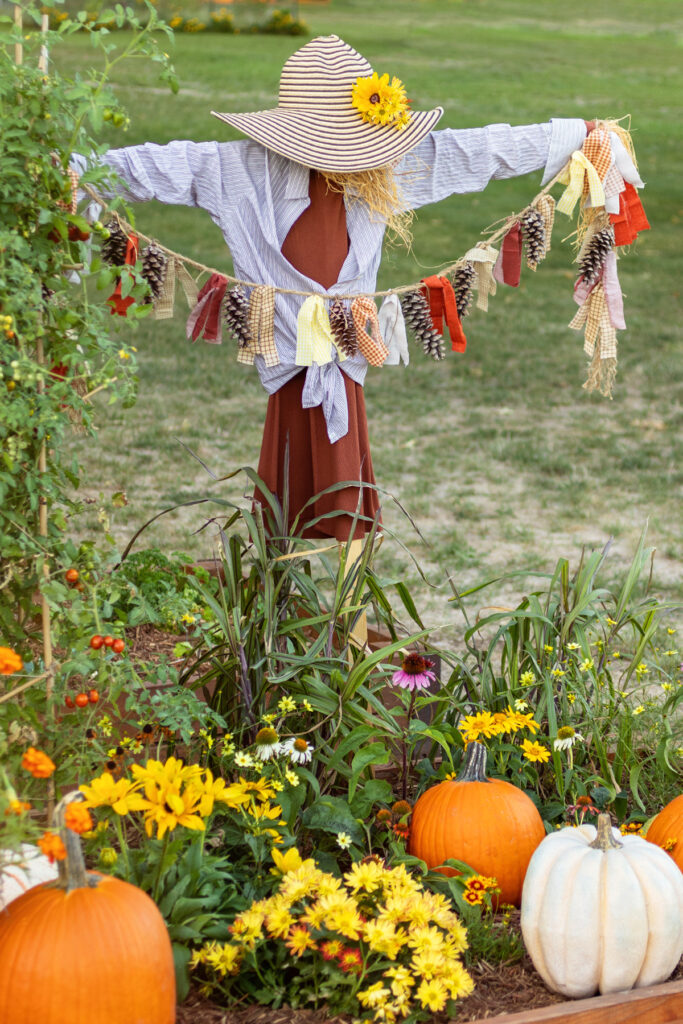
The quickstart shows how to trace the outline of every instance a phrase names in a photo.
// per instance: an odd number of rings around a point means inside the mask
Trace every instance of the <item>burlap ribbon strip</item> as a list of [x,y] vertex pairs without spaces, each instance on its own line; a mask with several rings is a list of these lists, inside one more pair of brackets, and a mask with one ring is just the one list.
[[587,190],[592,206],[604,206],[605,200],[605,194],[603,184],[595,167],[582,151],[577,150],[572,155],[566,168],[558,180],[567,186],[556,207],[557,211],[564,213],[571,217],[577,201],[581,198],[584,191],[584,184],[588,185]]
[[188,340],[196,341],[201,338],[208,343],[218,344],[222,343],[222,332],[221,307],[228,283],[227,278],[222,275],[214,273],[200,290],[195,307],[188,318],[186,326],[186,336]]
[[492,271],[498,256],[498,250],[491,246],[482,242],[468,251],[464,258],[473,265],[475,273],[473,287],[477,294],[476,307],[483,311],[488,311],[488,298],[496,294],[497,284],[493,276]]
[[269,285],[261,285],[253,288],[251,293],[248,317],[251,340],[249,344],[238,349],[237,361],[241,363],[250,364],[254,362],[255,355],[261,355],[264,359],[266,366],[273,366],[279,364],[279,358],[274,338],[275,288]]
[[386,297],[380,308],[378,317],[381,335],[388,350],[388,354],[385,361],[385,365],[399,365],[401,359],[406,367],[409,362],[409,353],[405,320],[398,295],[392,294]]
[[161,291],[154,305],[154,319],[165,319],[172,318],[174,313],[174,303],[176,276],[183,289],[189,308],[193,309],[197,303],[199,291],[198,286],[187,270],[183,262],[172,256],[168,258]]
[[300,308],[297,320],[297,338],[295,364],[301,366],[309,366],[315,363],[323,365],[331,361],[333,357],[333,350],[334,338],[324,300],[321,295],[311,295],[304,302]]
[[465,352],[467,342],[457,310],[457,300],[450,280],[444,276],[433,275],[422,279],[423,291],[428,299],[433,327],[439,334],[443,334],[444,320],[449,331],[451,340],[452,351]]
[[[126,317],[128,308],[136,301],[131,295],[124,297],[122,295],[123,276],[120,276],[114,291],[107,301],[110,306],[110,313]],[[139,241],[137,236],[131,233],[127,236],[126,249],[124,260],[124,265],[130,266],[134,266],[137,261],[138,255],[138,247]]]
[[[359,296],[351,303],[351,313],[356,330],[359,350],[370,365],[379,366],[385,362],[388,352],[381,335],[377,308],[373,300],[366,296]],[[365,329],[369,320],[370,324],[370,333]]]

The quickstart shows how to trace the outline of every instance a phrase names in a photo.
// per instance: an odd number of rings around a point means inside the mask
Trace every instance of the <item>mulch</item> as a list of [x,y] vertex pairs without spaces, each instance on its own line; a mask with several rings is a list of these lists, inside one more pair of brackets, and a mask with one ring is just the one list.
[[[563,997],[548,990],[535,970],[529,958],[525,956],[520,962],[507,965],[492,965],[482,961],[468,969],[475,982],[475,990],[472,995],[458,1003],[457,1024],[493,1018],[501,1014],[527,1011],[566,1001]],[[194,991],[177,1011],[176,1024],[351,1024],[352,1017],[328,1017],[320,1011],[296,1010],[286,1007],[275,1010],[270,1007],[254,1005],[225,1009],[203,998]],[[683,959],[669,981],[683,980]],[[431,1018],[431,1024],[447,1024],[448,1019],[444,1013]]]

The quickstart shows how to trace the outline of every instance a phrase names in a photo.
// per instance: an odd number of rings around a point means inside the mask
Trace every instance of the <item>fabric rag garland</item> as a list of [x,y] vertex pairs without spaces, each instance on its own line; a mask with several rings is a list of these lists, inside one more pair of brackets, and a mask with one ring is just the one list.
[[[573,299],[580,307],[568,326],[585,331],[584,349],[590,360],[585,388],[610,396],[616,372],[617,330],[626,328],[617,269],[617,248],[632,244],[640,232],[650,227],[636,189],[644,187],[634,161],[630,135],[617,121],[600,121],[552,182],[521,213],[512,215],[486,241],[482,240],[440,274],[427,277],[416,284],[367,295],[330,296],[320,293],[298,292],[303,298],[297,321],[296,366],[320,366],[361,353],[372,366],[408,364],[407,328],[428,355],[437,360],[444,358],[444,327],[449,331],[452,351],[465,352],[467,342],[461,320],[470,313],[476,293],[476,308],[485,312],[498,284],[519,287],[524,255],[527,268],[534,271],[550,250],[556,210],[570,216],[580,204],[578,270]],[[187,338],[221,344],[223,323],[238,341],[237,362],[250,364],[258,354],[269,367],[280,363],[274,333],[275,300],[277,289],[270,285],[241,281],[187,259],[130,229],[115,214],[101,255],[114,266],[134,268],[139,254],[139,237],[149,242],[141,257],[141,273],[150,286],[156,319],[172,317],[176,282],[181,285],[191,310],[186,327]],[[108,299],[112,313],[124,316],[134,301],[121,273],[114,294]],[[211,275],[200,290],[185,264],[190,264]],[[557,203],[548,190],[558,182],[566,187]],[[102,205],[103,200],[85,186],[85,190]],[[373,299],[384,296],[379,313]],[[71,179],[72,197],[78,183]],[[499,250],[491,243],[502,239]]]

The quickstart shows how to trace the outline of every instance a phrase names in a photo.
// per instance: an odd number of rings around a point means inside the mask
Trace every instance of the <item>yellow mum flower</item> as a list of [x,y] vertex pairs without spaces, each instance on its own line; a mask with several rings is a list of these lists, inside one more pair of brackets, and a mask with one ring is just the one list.
[[371,893],[381,889],[385,870],[382,864],[375,860],[370,860],[363,863],[356,861],[344,876],[347,888],[354,894],[360,891]]
[[387,920],[373,919],[366,921],[363,927],[363,938],[372,951],[386,955],[392,960],[396,959],[400,950],[409,939],[404,929],[397,929]]
[[109,772],[105,772],[100,776],[96,778],[88,785],[79,785],[79,791],[85,795],[85,801],[84,806],[90,808],[102,806],[110,806],[118,814],[122,816],[136,810],[141,810],[147,806],[145,800],[138,792],[139,787],[125,778],[115,780]]
[[316,949],[317,945],[310,932],[304,925],[297,925],[292,928],[285,940],[285,944],[293,955],[300,957],[309,949]]
[[357,992],[356,996],[361,1005],[367,1008],[376,1008],[381,1006],[386,1003],[391,995],[391,991],[383,985],[382,980],[374,984],[367,989]]
[[208,964],[216,973],[223,977],[227,974],[233,975],[238,973],[243,955],[242,949],[238,946],[229,943],[221,945],[213,943],[206,947],[205,946],[203,962]]
[[428,1009],[433,1013],[439,1012],[443,1010],[448,1000],[448,991],[442,981],[438,979],[423,980],[417,989],[416,996],[423,1008]]

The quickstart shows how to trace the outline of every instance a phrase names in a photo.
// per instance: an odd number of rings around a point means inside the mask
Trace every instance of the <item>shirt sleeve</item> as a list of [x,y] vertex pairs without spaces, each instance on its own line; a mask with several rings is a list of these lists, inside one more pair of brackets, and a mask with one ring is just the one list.
[[579,119],[554,119],[548,123],[513,127],[507,124],[494,124],[483,128],[434,131],[407,155],[396,171],[406,207],[414,209],[441,200],[452,194],[464,194],[482,191],[492,180],[516,177],[545,167],[544,182],[558,172],[574,150],[582,145],[586,133],[585,122]]
[[130,201],[148,201],[154,199],[165,204],[199,207],[208,211],[214,218],[219,216],[223,197],[223,181],[226,174],[233,176],[239,165],[239,161],[230,159],[230,143],[175,141],[164,145],[148,143],[137,146],[107,150],[99,160],[112,168],[125,183],[125,187],[119,187],[115,192]]

